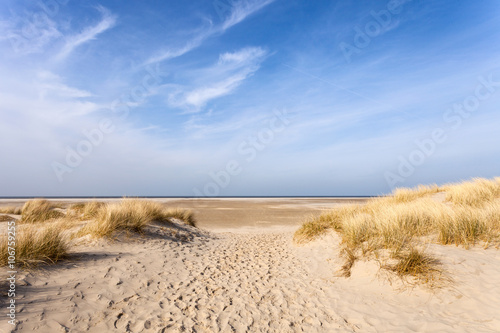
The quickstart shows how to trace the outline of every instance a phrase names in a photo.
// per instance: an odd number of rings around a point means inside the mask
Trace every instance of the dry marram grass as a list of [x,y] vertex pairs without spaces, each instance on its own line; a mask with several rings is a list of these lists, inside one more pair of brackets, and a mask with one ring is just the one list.
[[117,231],[124,231],[141,232],[145,226],[153,222],[170,223],[172,218],[176,218],[181,220],[190,225],[195,226],[195,220],[191,212],[180,210],[170,210],[165,208],[162,204],[152,201],[133,199],[124,199],[121,203],[109,204],[101,206],[95,210],[95,217],[79,231],[78,235],[82,236],[88,234],[94,237],[108,237]]
[[500,177],[498,177],[493,180],[489,180],[480,178],[476,178],[471,182],[466,182],[459,184],[449,185],[444,187],[446,194],[446,200],[451,202],[454,204],[459,204],[479,207],[500,197]]
[[[15,249],[15,256],[16,264],[25,267],[35,266],[41,263],[54,263],[62,259],[67,255],[68,245],[66,238],[63,235],[61,229],[54,226],[50,226],[41,228],[33,225],[18,226],[17,231],[14,249]],[[0,266],[7,265],[9,253],[8,248],[9,243],[6,235],[0,239]]]
[[312,240],[329,229],[339,230],[341,228],[341,224],[343,220],[354,215],[359,211],[361,206],[355,205],[347,205],[323,214],[318,217],[311,217],[294,233],[294,240],[298,243],[304,243]]
[[439,187],[435,184],[427,186],[421,184],[416,188],[412,189],[406,188],[398,188],[393,192],[390,200],[397,202],[409,202],[427,195],[437,193],[440,191]]
[[0,213],[7,214],[20,215],[22,210],[22,208],[20,207],[10,206],[6,206],[4,207],[0,207]]
[[[76,236],[90,235],[97,238],[111,236],[118,231],[142,232],[145,226],[153,222],[170,224],[174,218],[188,225],[195,226],[196,222],[192,212],[179,209],[168,209],[158,202],[138,199],[124,199],[118,203],[109,204],[95,201],[71,205],[64,214],[48,201],[43,199],[36,199],[26,202],[21,211],[15,211],[21,214],[21,220],[17,230],[15,250],[17,262],[24,266],[32,266],[42,263],[54,263],[67,256],[68,244],[67,237],[72,238],[70,229],[78,225],[82,220],[89,222],[76,232]],[[0,266],[6,265],[8,261],[8,236],[0,237]],[[7,209],[3,208],[10,213],[15,212],[11,208]],[[5,215],[5,219],[14,220]]]
[[102,202],[94,201],[83,203],[77,203],[70,206],[67,213],[70,216],[76,217],[81,220],[87,220],[92,219],[97,217],[100,210],[105,208],[106,204]]
[[191,226],[196,226],[196,221],[194,217],[194,215],[191,211],[182,209],[169,209],[163,212],[163,217],[168,220],[170,220],[170,218],[174,218],[180,220],[184,223]]
[[393,256],[397,260],[397,264],[385,266],[386,268],[393,271],[400,276],[409,276],[416,277],[419,281],[434,283],[437,275],[441,275],[441,270],[437,268],[439,265],[435,258],[423,251],[415,248],[410,248],[400,252],[396,252]]
[[63,217],[64,215],[63,213],[57,210],[55,206],[48,201],[43,199],[35,199],[26,202],[23,207],[21,213],[21,222],[26,223],[38,223],[46,221],[51,219]]
[[8,215],[0,215],[0,222],[2,222],[15,220],[17,220]]
[[[393,253],[392,258],[398,260],[397,265],[385,266],[400,275],[409,275],[429,281],[439,272],[439,262],[429,254],[417,249],[416,245],[423,243],[423,236],[434,237],[435,241],[442,244],[454,244],[469,247],[482,240],[486,244],[498,243],[500,236],[500,177],[493,180],[480,179],[458,184],[451,184],[441,187],[435,186],[420,186],[414,189],[396,189],[391,196],[372,199],[364,205],[354,205],[344,206],[307,221],[296,231],[294,238],[297,243],[310,241],[330,229],[338,231],[342,237],[342,241],[347,260],[343,270],[344,275],[349,275],[348,271],[359,254],[366,257],[377,254],[377,250],[388,249]],[[431,195],[446,190],[445,203],[431,198]]]

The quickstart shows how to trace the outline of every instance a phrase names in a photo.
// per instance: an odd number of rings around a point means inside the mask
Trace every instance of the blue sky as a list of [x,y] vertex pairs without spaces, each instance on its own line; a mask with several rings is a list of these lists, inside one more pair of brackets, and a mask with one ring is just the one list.
[[500,156],[500,112],[500,3],[496,1],[305,1],[291,0],[139,1],[87,1],[55,0],[21,1],[7,0],[0,3],[0,149],[3,158],[0,167],[0,196],[115,195],[169,196],[296,195],[376,195],[390,192],[394,187],[451,182],[469,178],[499,176]]

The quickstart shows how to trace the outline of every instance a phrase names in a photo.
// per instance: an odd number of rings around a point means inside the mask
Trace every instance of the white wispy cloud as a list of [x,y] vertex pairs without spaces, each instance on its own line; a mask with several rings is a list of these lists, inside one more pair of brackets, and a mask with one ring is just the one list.
[[37,82],[38,93],[39,97],[43,98],[48,95],[57,96],[61,98],[80,98],[91,97],[92,95],[90,92],[73,87],[67,85],[62,82],[63,81],[61,77],[53,73],[48,71],[43,70],[37,73]]
[[183,99],[182,104],[187,104],[193,106],[198,109],[204,105],[209,101],[216,98],[229,94],[233,90],[251,73],[247,70],[232,76],[231,76],[224,80],[213,84],[209,86],[202,87],[189,92],[185,94]]
[[246,64],[262,57],[266,54],[265,50],[259,47],[250,47],[242,49],[236,52],[228,52],[224,53],[219,56],[219,64],[235,64],[239,65],[242,64]]
[[259,47],[250,47],[231,53],[220,54],[218,63],[211,67],[197,70],[198,75],[197,82],[190,84],[192,86],[178,87],[177,91],[169,95],[169,104],[175,107],[184,108],[191,112],[197,112],[211,100],[229,94],[234,90],[246,79],[255,73],[259,68],[261,63],[265,58],[267,52]]
[[150,58],[145,62],[146,65],[163,61],[178,57],[179,57],[200,46],[207,36],[206,34],[202,34],[197,36],[181,47],[163,50]]
[[243,21],[249,16],[276,0],[257,0],[253,1],[241,0],[233,3],[228,11],[229,13],[227,17],[218,25],[213,26],[210,20],[210,26],[202,29],[189,41],[183,45],[165,49],[157,53],[148,59],[144,64],[150,64],[155,62],[159,62],[182,56],[187,53],[200,46],[206,39],[215,35],[223,34],[226,30]]
[[86,28],[84,31],[76,35],[70,37],[66,39],[66,42],[62,49],[59,53],[56,58],[59,60],[63,59],[69,55],[74,49],[83,44],[96,38],[100,34],[114,26],[116,22],[116,16],[111,14],[106,8],[100,6],[96,8],[101,12],[102,16],[101,21],[97,25]]
[[220,30],[224,31],[241,22],[254,13],[266,6],[275,1],[276,0],[260,0],[256,1],[240,0],[242,1],[235,2],[232,8],[230,15],[226,18],[221,27]]

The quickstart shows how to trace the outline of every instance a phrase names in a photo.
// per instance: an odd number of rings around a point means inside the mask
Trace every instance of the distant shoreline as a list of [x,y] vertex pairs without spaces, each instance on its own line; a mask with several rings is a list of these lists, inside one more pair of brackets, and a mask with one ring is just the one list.
[[376,195],[363,195],[341,196],[219,196],[207,197],[185,196],[135,196],[130,196],[0,196],[0,200],[9,199],[32,199],[36,198],[57,199],[120,199],[126,197],[146,199],[268,199],[278,199],[282,198],[287,199],[295,199],[322,198],[329,199],[327,198],[338,199],[363,198],[372,198],[379,197]]

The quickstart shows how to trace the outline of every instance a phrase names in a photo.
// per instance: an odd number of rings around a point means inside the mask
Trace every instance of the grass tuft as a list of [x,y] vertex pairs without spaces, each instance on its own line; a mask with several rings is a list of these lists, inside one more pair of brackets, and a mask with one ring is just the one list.
[[[25,267],[32,267],[42,263],[49,264],[59,261],[67,256],[68,244],[66,238],[64,237],[60,228],[53,226],[42,228],[36,227],[32,225],[18,226],[18,232],[16,236],[15,252],[16,260],[16,264]],[[8,238],[5,236],[0,239],[0,266],[5,266],[8,262]]]
[[46,200],[42,199],[35,199],[26,202],[23,207],[21,214],[21,223],[37,223],[44,222],[48,220],[63,217],[64,215],[62,212],[55,210],[56,207]]
[[435,280],[436,275],[441,273],[439,268],[440,264],[437,259],[421,250],[412,247],[404,251],[397,252],[394,256],[398,263],[387,267],[401,277],[412,276],[424,282],[430,282]]
[[0,222],[3,222],[17,220],[8,215],[0,215]]
[[298,243],[304,243],[312,240],[321,235],[329,229],[338,230],[342,228],[342,222],[345,218],[354,216],[358,212],[360,211],[360,206],[356,205],[346,205],[322,214],[318,217],[311,217],[294,233],[294,241]]
[[345,277],[350,277],[351,275],[351,270],[354,264],[357,259],[357,257],[352,249],[348,247],[345,247],[342,251],[341,255],[345,258],[345,262],[341,268],[341,275]]
[[22,208],[18,207],[11,206],[7,206],[5,207],[1,207],[0,209],[0,213],[6,214],[21,215]]
[[160,203],[152,201],[133,199],[125,199],[118,203],[104,205],[95,210],[95,218],[82,228],[78,232],[77,236],[90,235],[97,238],[111,236],[114,232],[119,231],[142,232],[145,226],[155,221],[157,222],[170,223],[172,218],[178,218],[191,225],[195,225],[195,220],[193,215],[190,211],[176,210],[168,210]]
[[86,220],[93,219],[97,217],[101,209],[105,209],[106,205],[105,203],[96,201],[91,201],[84,203],[78,203],[71,205],[68,209],[68,215],[76,216],[81,220]]
[[323,234],[326,230],[331,229],[330,223],[325,221],[321,222],[317,221],[315,218],[311,218],[310,220],[303,223],[299,230],[296,231],[294,235],[294,241],[299,244],[308,242]]
[[441,191],[437,185],[434,184],[429,186],[421,185],[415,188],[398,188],[394,191],[390,197],[392,201],[402,203],[406,202],[410,202],[428,195],[431,194],[437,193]]
[[165,211],[164,211],[162,216],[163,220],[168,220],[169,222],[171,218],[174,218],[180,220],[186,224],[191,226],[196,227],[196,220],[192,211],[186,210],[175,208],[177,209],[169,209]]

